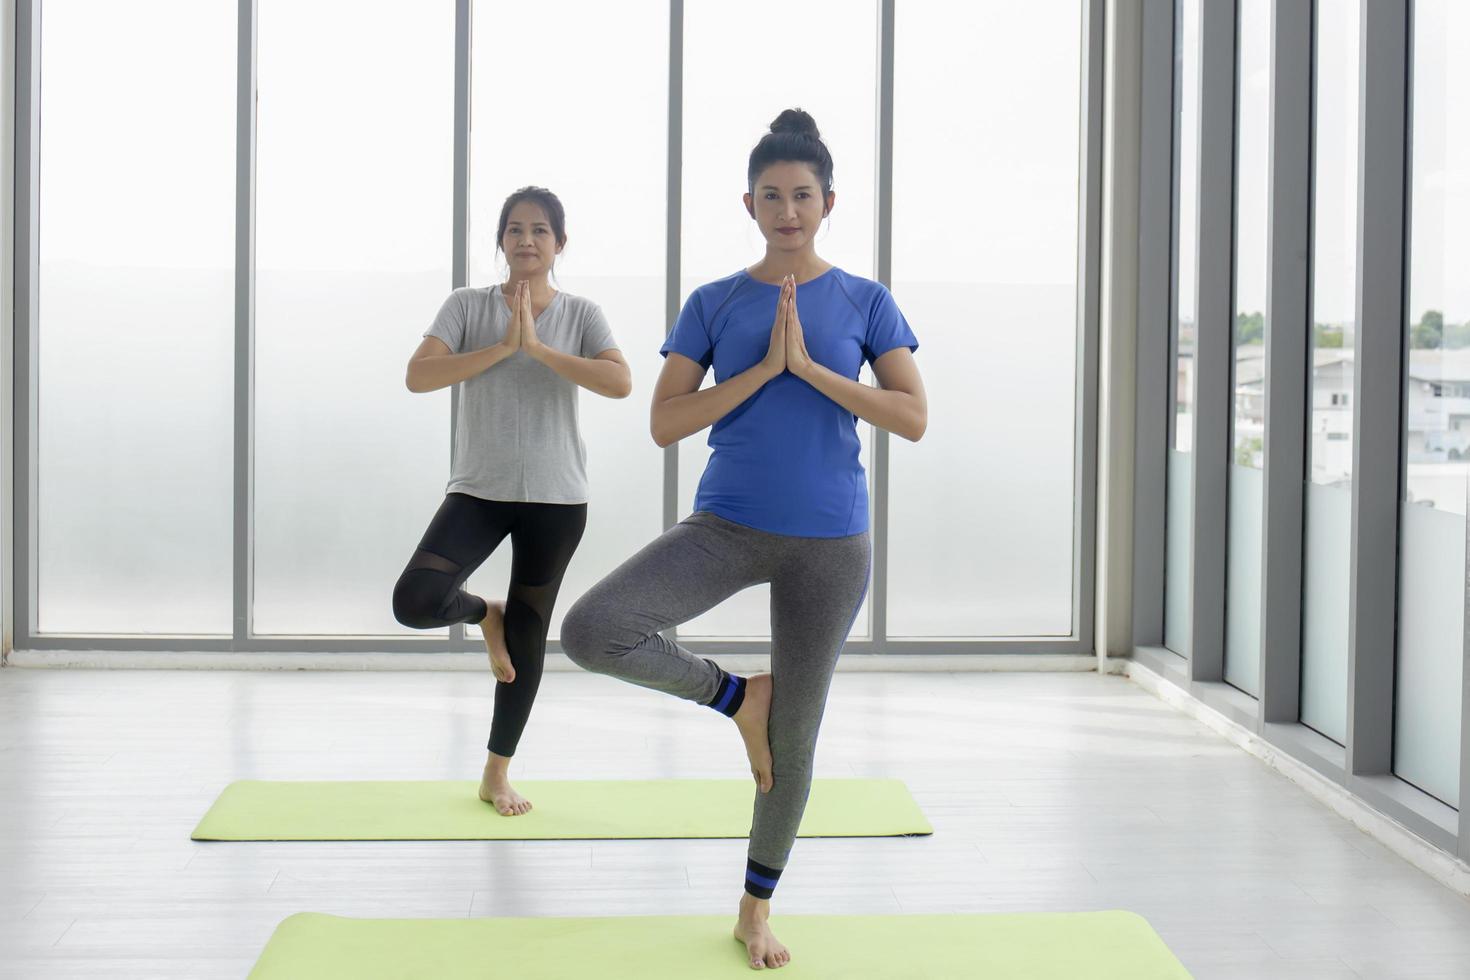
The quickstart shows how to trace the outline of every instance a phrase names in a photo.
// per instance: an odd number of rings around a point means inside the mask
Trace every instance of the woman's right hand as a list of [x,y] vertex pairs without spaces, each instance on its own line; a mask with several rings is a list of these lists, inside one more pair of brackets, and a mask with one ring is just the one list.
[[517,351],[522,347],[524,332],[524,320],[522,295],[527,286],[526,281],[517,281],[514,286],[513,294],[508,303],[511,313],[503,343],[509,351]]
[[786,347],[787,319],[791,294],[795,288],[789,275],[782,283],[767,353],[761,363],[766,372],[773,378],[784,372],[787,368]]

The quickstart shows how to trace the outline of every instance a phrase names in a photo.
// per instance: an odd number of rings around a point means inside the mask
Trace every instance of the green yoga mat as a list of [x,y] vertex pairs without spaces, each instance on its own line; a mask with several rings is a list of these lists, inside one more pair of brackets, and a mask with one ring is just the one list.
[[[248,979],[453,980],[506,976],[532,980],[683,980],[750,976],[744,948],[731,934],[732,916],[575,918],[356,919],[301,912],[279,924]],[[999,980],[1190,980],[1190,975],[1144,918],[1127,911],[974,915],[774,916],[771,927],[792,952],[792,961],[777,974],[787,980],[920,980],[995,978]]]
[[[755,788],[750,780],[525,781],[515,785],[535,806],[529,814],[506,818],[478,798],[476,781],[349,782],[235,782],[227,787],[191,834],[193,840],[483,840],[741,838],[748,836]],[[805,837],[854,837],[932,834],[933,830],[900,780],[817,779],[799,833]]]

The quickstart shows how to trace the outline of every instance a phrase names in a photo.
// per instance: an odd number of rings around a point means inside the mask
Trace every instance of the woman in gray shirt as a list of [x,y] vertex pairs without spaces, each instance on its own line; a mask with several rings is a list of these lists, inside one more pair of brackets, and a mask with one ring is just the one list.
[[[497,240],[511,267],[507,281],[487,288],[457,288],[446,300],[408,364],[407,387],[418,393],[458,384],[459,411],[451,474],[444,500],[393,590],[395,619],[406,626],[428,630],[456,623],[479,623],[497,681],[493,719],[479,796],[506,816],[525,814],[532,806],[508,782],[508,769],[539,686],[551,613],[562,578],[585,528],[588,494],[584,447],[578,425],[578,386],[615,399],[629,395],[632,376],[598,305],[552,288],[547,280],[567,240],[562,202],[545,188],[525,187],[509,196],[500,213]],[[462,584],[508,535],[512,539],[512,567],[506,601],[488,601],[462,590]]]

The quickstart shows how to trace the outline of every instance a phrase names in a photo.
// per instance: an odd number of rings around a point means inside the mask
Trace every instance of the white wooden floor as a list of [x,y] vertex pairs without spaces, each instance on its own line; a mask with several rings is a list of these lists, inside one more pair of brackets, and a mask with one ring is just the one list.
[[[576,842],[192,843],[187,835],[223,785],[238,778],[478,778],[490,708],[488,675],[447,673],[91,671],[0,670],[0,978],[244,977],[277,922],[295,911],[402,917],[733,913],[743,871],[744,841]],[[1470,978],[1470,903],[1390,853],[1277,774],[1121,677],[1090,674],[851,674],[837,675],[818,754],[818,775],[904,778],[937,830],[933,838],[799,841],[777,896],[776,913],[874,914],[1126,909],[1145,915],[1198,979]],[[549,672],[512,776],[563,778],[747,776],[734,727],[715,713],[596,676]]]

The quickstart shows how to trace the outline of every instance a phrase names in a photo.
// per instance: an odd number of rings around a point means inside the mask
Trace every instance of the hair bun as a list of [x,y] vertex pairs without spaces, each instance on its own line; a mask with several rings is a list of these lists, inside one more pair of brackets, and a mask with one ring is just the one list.
[[788,133],[805,135],[820,140],[820,134],[814,119],[811,115],[799,108],[784,110],[770,125],[770,131],[775,134]]

